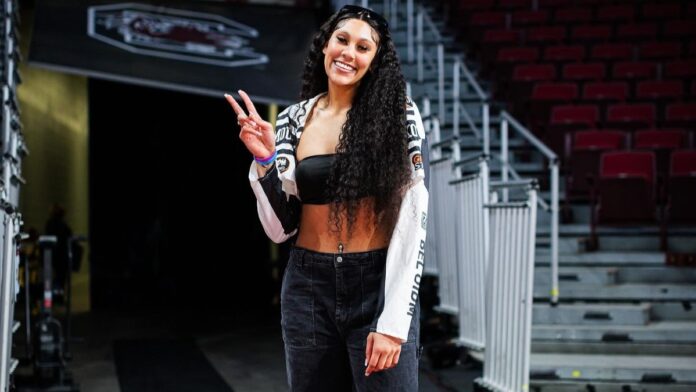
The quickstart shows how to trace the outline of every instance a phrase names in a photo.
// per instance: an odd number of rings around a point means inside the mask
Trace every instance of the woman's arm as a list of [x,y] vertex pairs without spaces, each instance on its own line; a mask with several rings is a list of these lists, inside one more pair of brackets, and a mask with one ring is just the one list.
[[[296,234],[301,210],[301,203],[297,197],[289,194],[283,189],[282,182],[279,176],[278,167],[275,163],[267,167],[262,166],[255,161],[251,165],[249,172],[249,180],[257,200],[257,212],[265,232],[270,239],[280,244]],[[286,135],[289,125],[288,113],[290,108],[287,108],[278,115],[276,123],[276,135]],[[278,136],[275,147],[277,151],[287,151],[287,141]]]

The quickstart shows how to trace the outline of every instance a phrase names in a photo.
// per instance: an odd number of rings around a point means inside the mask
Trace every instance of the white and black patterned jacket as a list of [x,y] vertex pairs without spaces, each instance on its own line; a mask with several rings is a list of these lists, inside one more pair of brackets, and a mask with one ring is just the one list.
[[[372,330],[377,332],[407,340],[411,320],[417,306],[418,290],[423,269],[425,245],[428,197],[427,180],[427,148],[425,134],[419,110],[413,101],[408,97],[406,110],[409,159],[411,163],[411,182],[402,202],[395,227],[388,248],[383,289],[380,299],[380,314],[376,315]],[[275,166],[259,179],[253,160],[249,172],[249,179],[257,200],[258,214],[267,236],[276,243],[284,242],[297,232],[301,205],[295,180],[296,155],[295,150],[304,128],[305,120],[322,93],[314,97],[290,106],[278,115],[276,123],[276,149],[278,153]]]

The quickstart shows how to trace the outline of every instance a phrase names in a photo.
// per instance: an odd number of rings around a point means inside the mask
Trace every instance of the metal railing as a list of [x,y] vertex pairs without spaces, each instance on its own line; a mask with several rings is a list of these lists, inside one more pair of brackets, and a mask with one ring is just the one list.
[[[550,203],[545,203],[540,196],[537,200],[541,206],[551,214],[550,224],[551,260],[551,288],[550,297],[553,304],[557,303],[559,295],[558,266],[559,211],[559,167],[560,163],[557,155],[506,111],[502,111],[500,115],[501,119],[500,130],[501,130],[500,141],[501,176],[503,182],[508,181],[508,177],[511,167],[507,158],[509,153],[508,146],[508,131],[510,126],[521,136],[545,156],[549,163],[550,175],[550,182],[551,198]],[[507,201],[508,195],[507,191],[503,191],[503,201]]]
[[486,347],[483,376],[475,381],[491,390],[503,392],[528,391],[530,362],[534,261],[537,205],[537,189],[535,180],[507,182],[490,182],[491,189],[506,189],[510,187],[521,187],[526,191],[527,199],[522,202],[496,202],[486,205],[490,217],[491,243],[488,278]]
[[483,141],[483,153],[490,156],[490,142],[489,138],[490,132],[490,125],[489,110],[490,112],[489,97],[484,92],[462,59],[457,58],[453,66],[453,127],[455,135],[460,135],[460,127],[459,123],[460,117],[462,82],[461,84],[460,72],[464,75],[466,82],[465,87],[469,87],[475,94],[481,105],[482,130],[478,128],[467,110],[463,110],[462,112],[470,128],[474,133],[478,139]]
[[477,164],[478,172],[449,182],[454,189],[455,199],[457,247],[459,295],[459,343],[473,350],[483,350],[485,346],[486,334],[486,294],[489,253],[489,215],[484,206],[488,200],[489,194],[489,178],[488,157],[482,154],[478,154],[454,163],[458,166]]
[[419,83],[423,82],[424,75],[425,61],[428,61],[431,68],[436,68],[438,76],[438,114],[441,121],[445,120],[445,106],[444,77],[445,73],[444,66],[444,44],[438,43],[436,47],[436,63],[429,57],[425,57],[424,28],[424,24],[428,27],[438,42],[443,41],[439,31],[429,16],[425,11],[423,7],[419,7],[416,22],[416,37],[417,53],[416,57],[417,63],[417,79]]

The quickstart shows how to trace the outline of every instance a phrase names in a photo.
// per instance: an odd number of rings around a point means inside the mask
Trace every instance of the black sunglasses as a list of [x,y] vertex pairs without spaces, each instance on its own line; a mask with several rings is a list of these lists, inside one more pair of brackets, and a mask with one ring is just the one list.
[[358,16],[362,16],[363,15],[367,18],[375,21],[381,29],[388,30],[389,26],[387,20],[381,15],[374,11],[370,9],[354,5],[344,5],[338,12],[339,17],[345,14],[354,14]]

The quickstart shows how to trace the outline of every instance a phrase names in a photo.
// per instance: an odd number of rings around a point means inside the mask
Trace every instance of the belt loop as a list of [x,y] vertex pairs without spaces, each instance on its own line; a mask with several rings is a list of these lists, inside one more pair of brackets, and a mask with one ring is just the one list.
[[296,249],[298,253],[298,258],[299,266],[302,268],[304,268],[305,264],[305,258],[306,250],[301,248],[297,249]]
[[370,253],[370,268],[374,268],[377,263],[378,252],[374,251],[373,251],[371,252]]

